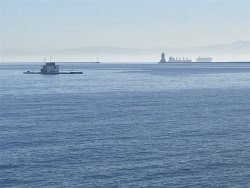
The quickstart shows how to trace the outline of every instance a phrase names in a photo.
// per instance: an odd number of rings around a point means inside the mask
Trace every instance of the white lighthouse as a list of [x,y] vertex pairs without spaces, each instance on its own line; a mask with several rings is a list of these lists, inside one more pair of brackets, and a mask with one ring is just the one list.
[[161,59],[159,63],[167,63],[165,59],[165,54],[164,51],[161,55]]

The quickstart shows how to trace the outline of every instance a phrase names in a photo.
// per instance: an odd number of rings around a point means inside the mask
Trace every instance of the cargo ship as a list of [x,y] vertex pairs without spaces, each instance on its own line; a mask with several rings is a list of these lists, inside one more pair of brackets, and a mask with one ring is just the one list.
[[192,62],[192,60],[188,58],[184,58],[183,56],[183,58],[179,57],[180,58],[175,57],[177,58],[171,57],[169,57],[169,61],[167,62],[174,63],[187,63]]
[[167,62],[165,59],[165,53],[162,53],[161,55],[161,59],[159,63],[163,64],[166,63],[188,63],[192,62],[192,59],[186,58],[183,57],[183,58],[178,57],[180,58],[175,57],[177,58],[171,57],[170,56]]
[[196,62],[212,62],[212,58],[210,57],[198,57],[196,60]]

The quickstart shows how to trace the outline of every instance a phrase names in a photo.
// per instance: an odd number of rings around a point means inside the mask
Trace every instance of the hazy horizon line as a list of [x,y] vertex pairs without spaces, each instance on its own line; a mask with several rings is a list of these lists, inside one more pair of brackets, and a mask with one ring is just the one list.
[[201,46],[196,45],[185,47],[173,47],[169,46],[143,47],[124,47],[120,46],[102,45],[96,45],[90,46],[92,45],[72,48],[68,48],[49,50],[9,50],[1,50],[0,48],[0,54],[3,53],[39,53],[37,52],[45,53],[43,52],[49,53],[65,51],[69,51],[76,50],[85,49],[90,48],[88,49],[95,48],[106,48],[121,49],[140,50],[144,50],[169,49],[180,49],[199,48],[203,48],[217,46],[225,45],[229,45],[237,43],[249,43],[250,45],[250,40],[242,40],[238,39],[240,40],[235,40],[231,42],[225,43],[219,43],[207,45],[199,45]]

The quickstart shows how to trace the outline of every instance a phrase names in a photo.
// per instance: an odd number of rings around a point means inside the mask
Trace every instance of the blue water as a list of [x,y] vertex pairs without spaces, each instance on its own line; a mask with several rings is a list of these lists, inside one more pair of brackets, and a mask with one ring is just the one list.
[[19,188],[38,187],[134,187],[240,187],[250,188],[250,64],[223,63],[219,64],[172,64],[168,65],[146,64],[79,64],[62,64],[61,69],[66,70],[82,70],[84,75],[29,75],[21,73],[28,70],[35,71],[41,68],[39,64],[14,65],[0,64],[0,187],[15,187]]

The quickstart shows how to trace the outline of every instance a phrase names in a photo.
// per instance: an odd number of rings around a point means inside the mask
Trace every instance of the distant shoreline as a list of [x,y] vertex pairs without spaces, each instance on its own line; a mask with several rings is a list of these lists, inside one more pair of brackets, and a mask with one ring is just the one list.
[[[81,62],[77,61],[75,62],[71,61],[67,61],[59,62],[61,61],[56,61],[57,64],[91,64],[158,64],[163,65],[168,64],[166,65],[173,64],[213,64],[234,63],[250,63],[250,61],[223,61],[205,62],[168,62],[164,63],[152,62],[117,62],[113,61],[109,62]],[[7,64],[38,64],[40,65],[44,62],[40,62],[39,61],[35,62],[0,62],[0,65]]]

